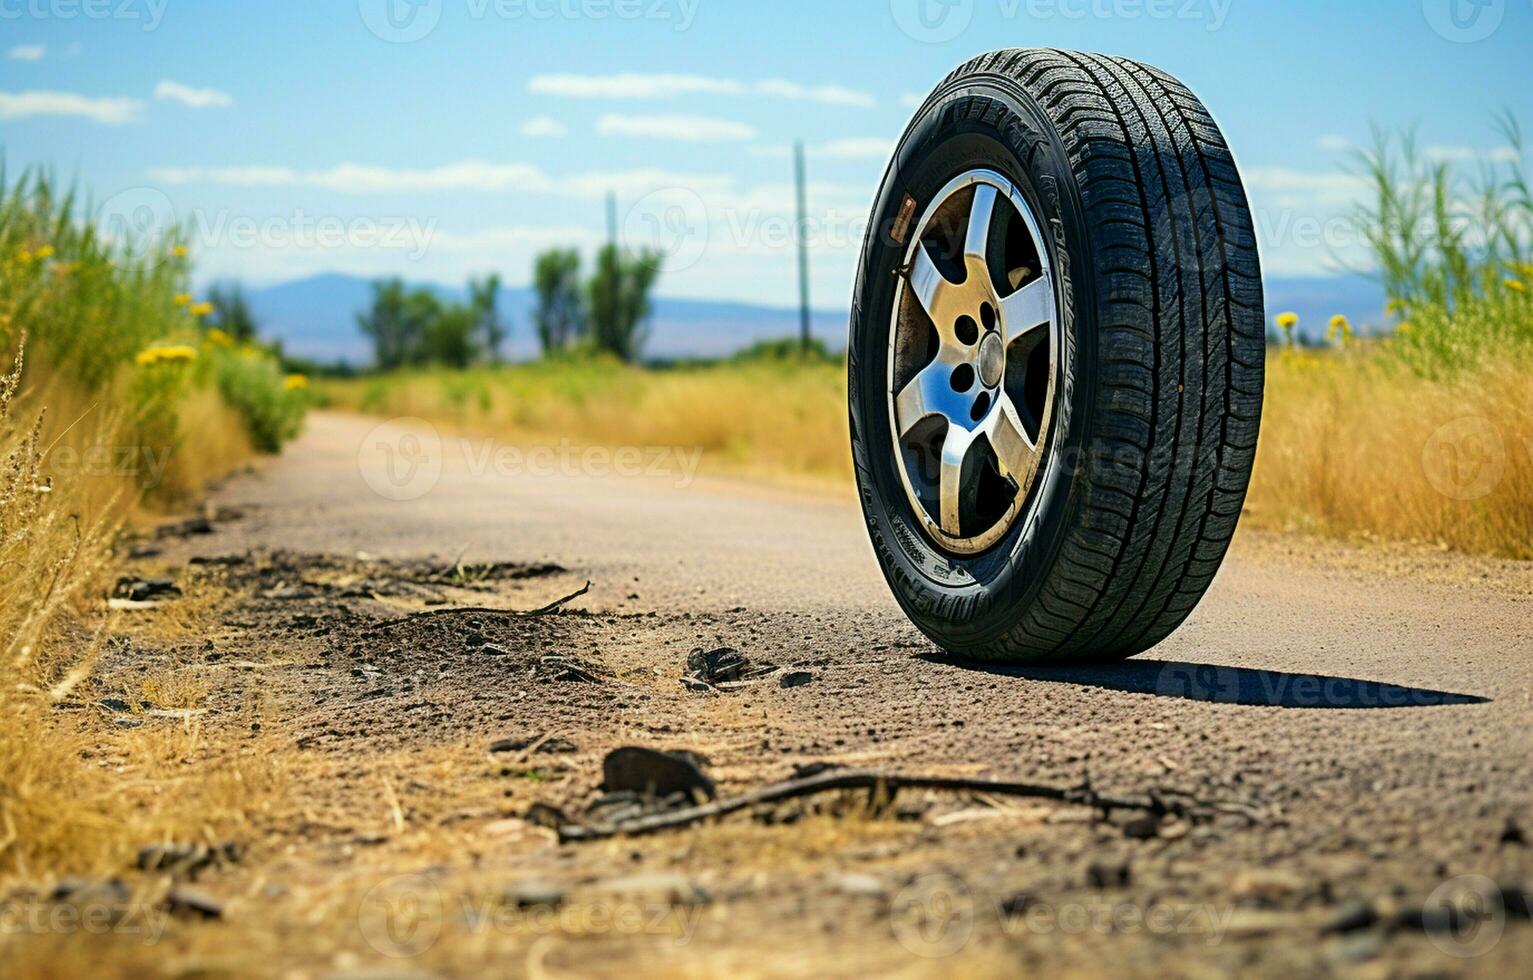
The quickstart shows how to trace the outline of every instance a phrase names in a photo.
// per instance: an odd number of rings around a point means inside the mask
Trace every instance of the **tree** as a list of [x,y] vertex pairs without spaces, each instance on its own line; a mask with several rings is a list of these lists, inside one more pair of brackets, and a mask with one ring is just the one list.
[[473,305],[452,304],[444,306],[428,293],[423,292],[418,295],[430,298],[435,307],[430,316],[425,318],[421,360],[460,369],[468,367],[478,356],[479,349],[476,337],[482,326],[481,311]]
[[208,301],[213,307],[213,312],[209,320],[209,326],[220,330],[238,343],[253,342],[259,331],[258,325],[250,308],[241,286],[236,283],[228,286],[215,284],[209,288]]
[[373,294],[370,309],[357,314],[356,321],[360,331],[371,339],[374,347],[374,363],[379,370],[390,370],[403,365],[409,348],[409,338],[405,336],[406,329],[404,308],[405,292],[401,279],[376,280],[372,285]]
[[428,327],[441,312],[440,303],[432,294],[423,290],[407,291],[398,277],[374,282],[371,308],[357,316],[358,327],[373,340],[376,366],[381,370],[392,370],[408,364],[420,363],[426,359],[425,339]]
[[537,256],[534,267],[534,285],[537,296],[534,323],[542,350],[545,354],[563,350],[572,342],[584,334],[586,327],[580,283],[580,256],[574,249],[553,249]]
[[492,363],[499,364],[501,360],[501,346],[509,334],[506,324],[501,320],[498,309],[498,298],[501,286],[501,280],[498,274],[492,273],[481,280],[471,278],[469,282],[470,306],[475,316],[475,332],[482,335],[484,348]]
[[610,243],[598,252],[595,271],[588,285],[588,298],[592,338],[598,349],[609,352],[626,361],[637,360],[644,341],[646,322],[651,311],[650,292],[660,273],[663,257],[660,252],[647,248],[635,253],[625,251]]

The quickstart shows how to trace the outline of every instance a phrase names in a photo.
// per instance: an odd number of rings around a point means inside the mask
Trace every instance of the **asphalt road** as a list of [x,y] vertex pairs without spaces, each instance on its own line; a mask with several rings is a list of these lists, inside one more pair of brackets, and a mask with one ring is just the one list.
[[[1106,791],[1149,792],[1169,787],[1258,809],[1260,819],[1141,835],[1112,821],[960,821],[924,831],[895,857],[853,848],[825,861],[838,872],[873,873],[894,893],[918,871],[956,875],[973,896],[1039,895],[1046,904],[1107,892],[1137,909],[1171,894],[1232,913],[1217,946],[1112,929],[1075,936],[996,933],[986,948],[1012,966],[1192,970],[1198,965],[1242,969],[1515,971],[1533,949],[1533,927],[1503,908],[1495,941],[1411,926],[1412,908],[1472,891],[1488,879],[1505,886],[1533,882],[1533,861],[1517,830],[1533,828],[1533,579],[1529,566],[1401,548],[1364,550],[1244,529],[1214,588],[1187,625],[1160,647],[1122,666],[1070,669],[992,669],[947,661],[910,627],[886,591],[851,496],[690,477],[685,456],[649,452],[625,458],[567,450],[531,454],[408,424],[316,413],[306,434],[282,457],[224,487],[216,501],[248,510],[202,549],[282,548],[311,554],[559,563],[570,575],[528,587],[520,602],[551,598],[587,578],[594,588],[574,606],[611,620],[606,666],[671,674],[690,645],[728,644],[753,657],[812,670],[815,683],[793,691],[744,692],[737,715],[721,723],[716,706],[670,690],[648,709],[668,716],[648,729],[691,738],[735,784],[780,777],[789,764],[817,761],[1093,785]],[[822,937],[848,889],[802,873],[781,890],[755,892],[729,869],[692,856],[684,866],[733,896],[719,907]],[[857,933],[842,967],[909,950],[886,925]],[[1352,931],[1326,928],[1358,901],[1379,921]],[[617,705],[627,737],[648,724],[627,699]],[[771,942],[738,925],[713,941]]]

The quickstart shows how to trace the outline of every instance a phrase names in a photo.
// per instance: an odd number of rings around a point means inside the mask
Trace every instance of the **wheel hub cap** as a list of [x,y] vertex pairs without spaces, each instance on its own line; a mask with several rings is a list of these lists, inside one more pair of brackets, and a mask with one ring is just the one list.
[[1021,514],[1042,461],[1052,415],[1059,326],[1047,248],[1029,206],[1017,188],[1002,174],[979,168],[954,179],[933,198],[911,236],[897,284],[889,353],[889,408],[897,465],[914,511],[929,536],[943,549],[960,554],[979,553],[998,542]]
[[980,379],[985,387],[993,389],[1000,381],[1005,367],[1005,355],[1004,348],[997,333],[991,332],[984,337],[979,346],[978,355],[978,368]]

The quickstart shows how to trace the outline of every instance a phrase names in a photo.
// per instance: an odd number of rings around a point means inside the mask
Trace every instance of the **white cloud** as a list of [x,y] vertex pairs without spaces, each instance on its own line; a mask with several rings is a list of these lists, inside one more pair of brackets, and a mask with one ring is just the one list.
[[1423,152],[1428,160],[1441,163],[1467,163],[1479,161],[1493,163],[1518,163],[1520,158],[1516,150],[1511,147],[1502,147],[1486,149],[1455,145],[1433,145],[1425,148]]
[[535,117],[525,122],[520,129],[522,135],[535,138],[562,138],[566,136],[568,131],[566,126],[551,117],[545,115]]
[[1359,175],[1331,172],[1305,172],[1283,167],[1258,167],[1242,171],[1244,185],[1256,195],[1265,195],[1267,201],[1284,207],[1345,205],[1354,203],[1368,192],[1370,185],[1367,179]]
[[1316,142],[1317,147],[1328,152],[1347,152],[1354,148],[1352,141],[1343,136],[1328,134],[1318,138]]
[[734,179],[725,175],[687,174],[651,169],[614,172],[591,172],[555,178],[529,163],[492,163],[476,160],[467,160],[426,169],[392,168],[344,163],[326,169],[302,171],[283,166],[193,167],[163,167],[150,170],[151,179],[170,185],[205,183],[253,187],[309,187],[345,193],[408,193],[464,191],[537,193],[596,199],[609,192],[630,195],[665,187],[686,187],[701,193],[730,188]]
[[597,134],[604,136],[636,137],[691,142],[748,140],[756,138],[756,130],[748,125],[734,121],[701,116],[681,115],[628,115],[606,114],[599,118],[596,125]]
[[925,101],[926,96],[914,93],[905,93],[900,96],[900,104],[907,108],[919,108]]
[[876,99],[871,95],[835,85],[807,86],[779,79],[757,82],[753,89],[760,94],[782,97],[787,99],[868,108],[876,106]]
[[115,125],[138,122],[144,104],[137,99],[108,97],[95,98],[67,92],[49,91],[26,91],[18,93],[0,92],[0,119],[57,116],[86,118],[99,123]]
[[8,57],[15,60],[36,62],[43,59],[47,50],[44,45],[18,45],[9,49]]
[[727,95],[754,95],[867,108],[877,104],[873,95],[835,85],[806,85],[782,79],[770,79],[754,82],[710,76],[663,73],[653,74],[619,73],[607,75],[557,74],[536,75],[528,81],[528,90],[531,94],[581,98],[635,99],[663,99],[696,94]]
[[197,88],[173,81],[163,80],[154,89],[154,97],[158,100],[174,101],[195,109],[214,108],[226,108],[233,104],[233,98],[227,93],[211,88]]

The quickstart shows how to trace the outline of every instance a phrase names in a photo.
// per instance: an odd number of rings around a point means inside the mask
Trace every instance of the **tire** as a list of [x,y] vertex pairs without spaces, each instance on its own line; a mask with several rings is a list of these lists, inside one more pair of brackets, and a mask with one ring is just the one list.
[[[1256,448],[1264,384],[1264,309],[1256,242],[1247,200],[1229,149],[1206,109],[1186,87],[1155,68],[1119,58],[1051,50],[1009,50],[983,55],[958,68],[935,89],[910,123],[883,178],[861,254],[848,345],[850,427],[860,498],[877,559],[898,603],[921,631],[954,656],[993,661],[1074,663],[1128,658],[1164,640],[1187,618],[1216,575],[1240,517]],[[979,296],[979,315],[946,322]]]

